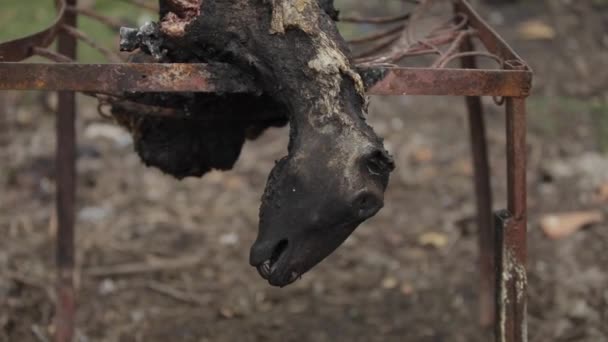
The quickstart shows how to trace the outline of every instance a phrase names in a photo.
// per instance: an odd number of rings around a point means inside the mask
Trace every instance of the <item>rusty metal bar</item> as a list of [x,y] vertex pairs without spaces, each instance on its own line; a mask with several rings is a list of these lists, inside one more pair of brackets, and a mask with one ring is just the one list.
[[72,59],[64,55],[58,53],[54,51],[47,48],[33,47],[32,50],[33,55],[45,58],[51,61],[58,63],[70,63],[74,62]]
[[354,23],[377,24],[391,24],[406,21],[411,17],[411,13],[404,13],[395,16],[377,17],[371,17],[349,16],[340,16],[339,21],[347,23]]
[[[58,112],[56,124],[56,138],[57,142],[56,151],[56,205],[58,224],[56,253],[57,271],[57,297],[55,317],[55,342],[68,342],[73,341],[75,320],[76,302],[74,285],[75,247],[74,235],[75,213],[76,167],[75,98],[75,92],[65,91],[58,92]],[[77,42],[76,38],[62,31],[58,38],[58,53],[75,60],[77,52]],[[77,15],[73,13],[63,13],[62,24],[77,27]],[[76,6],[77,0],[67,0],[67,5]]]
[[496,297],[496,309],[495,342],[527,342],[527,320],[526,316],[527,306],[527,300],[526,296],[527,286],[526,265],[518,259],[517,254],[520,247],[513,240],[513,235],[517,234],[517,222],[508,210],[502,210],[495,214],[496,244],[497,248],[495,259],[497,270],[496,284],[497,288]]
[[[5,121],[6,120],[7,108],[6,93],[0,93],[0,131],[1,133],[4,129]],[[0,140],[0,144],[2,144],[2,140]]]
[[62,19],[65,13],[65,0],[56,0],[56,2],[58,9],[57,19],[47,28],[34,34],[18,39],[6,42],[0,43],[0,62],[14,62],[23,60],[32,56],[32,47],[48,47],[55,39],[62,23]]
[[501,57],[506,60],[509,59],[515,59],[523,62],[523,59],[491,28],[489,24],[480,17],[467,1],[460,0],[455,2],[456,11],[464,14],[468,19],[469,26],[475,28],[477,31],[478,36],[488,51]]
[[[479,96],[470,96],[465,98],[468,111],[468,118],[470,129],[471,148],[474,168],[474,181],[476,203],[478,234],[478,244],[479,252],[478,259],[480,275],[479,292],[479,316],[480,324],[484,327],[492,326],[495,319],[495,265],[494,261],[495,249],[495,234],[492,213],[492,197],[485,123],[481,99]],[[475,56],[467,56],[462,58],[462,64],[463,68],[473,69],[477,67]],[[470,38],[464,41],[460,51],[473,51],[473,44]]]
[[399,68],[385,68],[386,76],[369,90],[369,95],[440,95],[463,96],[493,96],[501,94],[519,94],[507,96],[529,96],[532,75],[526,71],[474,70],[452,69]]
[[526,141],[526,115],[524,98],[507,98],[506,102],[507,164],[508,202],[508,210],[500,214],[502,224],[498,224],[497,241],[499,248],[496,258],[499,272],[497,278],[498,291],[497,296],[497,307],[496,342],[527,342],[527,299],[526,295],[527,285],[526,265],[527,257],[527,235],[526,182],[526,158],[527,154]]
[[67,6],[66,10],[72,12],[76,12],[76,13],[90,18],[100,22],[108,26],[109,27],[118,31],[122,26],[124,26],[122,22],[111,17],[102,15],[89,8]]
[[[127,90],[135,92],[254,92],[258,90],[251,79],[246,77],[233,67],[225,64],[134,64],[88,64],[0,63],[0,90],[63,90],[108,93],[113,93],[119,90]],[[441,95],[464,96],[525,96],[529,94],[532,75],[528,71],[508,70],[487,70],[437,69],[386,67],[373,67],[375,73],[384,75],[383,79],[371,87],[368,92],[371,95]]]
[[[509,190],[508,199],[508,209],[517,221],[525,223],[526,215],[526,157],[527,153],[526,142],[526,121],[525,98],[507,98],[506,102],[507,118],[507,138],[508,186]],[[525,235],[522,235],[522,241],[525,241]]]
[[[442,56],[435,61],[431,67],[434,68],[440,68],[446,65],[452,55],[457,51],[462,50],[463,45],[465,41],[470,40],[470,34],[466,31],[461,31],[451,43],[449,48],[444,52]],[[475,68],[470,68],[473,69]]]
[[256,91],[252,80],[244,76],[235,68],[225,64],[140,64],[136,63],[128,64],[80,64],[60,63],[56,64],[40,63],[0,63],[0,90],[65,90],[85,92],[114,93],[122,91],[141,92],[232,92],[239,93]]
[[[92,48],[96,50],[103,55],[110,61],[114,63],[118,63],[122,62],[122,58],[118,54],[99,44],[85,33],[81,31],[70,25],[62,25],[61,27],[62,31],[90,46]],[[73,12],[69,12],[71,16]]]
[[365,36],[352,39],[347,41],[349,44],[354,45],[367,43],[375,41],[384,38],[397,35],[405,29],[405,25],[399,25],[384,31],[376,32],[372,33]]

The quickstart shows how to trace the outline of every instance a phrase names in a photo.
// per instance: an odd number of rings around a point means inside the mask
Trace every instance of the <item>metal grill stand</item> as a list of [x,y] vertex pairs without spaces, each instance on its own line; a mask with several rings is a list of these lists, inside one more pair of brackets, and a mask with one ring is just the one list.
[[[372,24],[389,28],[349,42],[362,50],[355,59],[362,72],[384,76],[367,90],[370,95],[415,95],[466,96],[474,169],[478,229],[480,284],[479,288],[480,322],[483,327],[494,324],[496,342],[523,342],[527,340],[526,321],[526,120],[525,100],[531,89],[532,72],[525,62],[476,14],[466,0],[452,0],[454,8],[454,22],[437,27],[426,39],[411,42],[409,27],[433,0],[421,0],[416,10],[408,14],[385,18],[342,17],[343,22]],[[105,103],[110,103],[125,91],[138,92],[250,92],[256,90],[252,84],[237,78],[231,83],[222,82],[223,89],[214,83],[209,75],[218,73],[205,64],[80,64],[75,62],[77,40],[97,49],[113,61],[119,60],[114,53],[103,48],[77,28],[77,15],[84,15],[115,28],[121,27],[116,20],[77,6],[77,0],[55,0],[57,7],[57,20],[48,28],[30,36],[0,44],[0,90],[43,90],[59,92],[56,137],[57,196],[56,203],[59,229],[57,235],[57,296],[55,326],[55,341],[60,342],[72,341],[74,333],[76,302],[74,284],[74,215],[76,175],[75,91],[95,96]],[[494,96],[499,105],[505,103],[506,115],[508,208],[493,216],[487,146],[481,96]],[[437,56],[429,68],[411,68],[398,66],[406,58],[421,55]],[[477,69],[476,57],[492,58],[501,65],[498,69]],[[18,63],[34,55],[43,56],[56,64]],[[155,12],[155,7],[138,0],[122,0]],[[222,69],[229,80],[239,73],[226,64]],[[148,110],[149,115],[173,115],[169,109]],[[461,59],[461,69],[446,68],[454,59]],[[474,49],[473,39],[478,39],[486,50],[480,52]],[[47,49],[56,39],[58,43],[58,52]]]

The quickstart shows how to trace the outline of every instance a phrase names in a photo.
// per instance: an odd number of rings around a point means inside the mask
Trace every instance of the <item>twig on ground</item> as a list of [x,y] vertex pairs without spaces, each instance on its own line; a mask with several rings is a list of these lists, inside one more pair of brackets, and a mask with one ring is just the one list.
[[202,261],[202,256],[196,255],[167,260],[163,259],[152,259],[146,262],[128,263],[110,266],[103,266],[90,268],[84,271],[86,275],[94,277],[101,277],[127,275],[146,273],[151,273],[190,267],[197,265]]
[[182,302],[202,306],[207,305],[211,302],[211,298],[205,298],[195,295],[194,293],[182,291],[168,285],[158,282],[150,282],[145,286],[149,289],[176,300]]

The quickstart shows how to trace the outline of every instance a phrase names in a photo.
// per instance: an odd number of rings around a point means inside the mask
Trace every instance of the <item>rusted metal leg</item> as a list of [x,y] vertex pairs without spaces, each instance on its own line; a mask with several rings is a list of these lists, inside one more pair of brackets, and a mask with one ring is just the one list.
[[497,284],[498,288],[497,297],[497,308],[496,341],[501,342],[527,342],[527,299],[526,295],[527,285],[526,267],[527,249],[527,242],[526,235],[527,231],[526,190],[526,121],[525,98],[508,98],[506,102],[507,116],[507,158],[508,190],[508,210],[497,214],[497,227],[499,231],[497,235],[498,252],[496,256],[498,271]]
[[3,128],[4,123],[6,119],[7,110],[6,107],[7,106],[6,101],[6,92],[1,92],[0,90],[0,129]]
[[[71,92],[58,92],[58,110],[56,126],[56,136],[57,140],[56,153],[56,167],[57,195],[56,199],[58,226],[56,251],[57,273],[57,299],[55,317],[55,342],[67,342],[72,341],[74,334],[75,309],[74,270],[74,231],[76,171],[75,167],[76,153],[75,118],[75,94]],[[76,54],[76,39],[66,34],[60,34],[58,42],[58,52],[75,60]],[[72,13],[67,13],[64,18],[64,24],[76,27],[76,16]],[[66,0],[69,5],[75,6],[78,0]]]
[[[468,119],[470,126],[470,134],[474,171],[478,234],[480,279],[479,288],[479,316],[480,324],[485,327],[491,326],[495,319],[495,266],[494,262],[495,248],[495,231],[492,216],[492,197],[485,125],[481,97],[475,96],[466,97],[466,104],[468,111]],[[469,56],[462,58],[462,68],[473,69],[477,68],[474,56]],[[471,40],[467,39],[460,48],[462,52],[473,51],[473,46]]]

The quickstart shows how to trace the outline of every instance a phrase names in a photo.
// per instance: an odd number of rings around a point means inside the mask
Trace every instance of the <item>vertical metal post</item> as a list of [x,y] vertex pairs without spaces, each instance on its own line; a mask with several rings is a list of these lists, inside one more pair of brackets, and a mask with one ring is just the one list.
[[7,106],[6,96],[6,92],[0,92],[0,133],[3,130],[5,123],[7,112],[6,106]]
[[498,321],[496,327],[496,342],[527,342],[527,280],[526,271],[527,249],[526,169],[527,150],[526,145],[526,115],[524,98],[507,98],[506,103],[507,162],[508,202],[508,210],[500,215],[502,223],[496,226],[500,231],[497,239],[499,246],[499,250],[497,254],[498,276],[496,281],[498,286],[497,300],[498,304],[497,311]]
[[[58,224],[56,252],[57,272],[57,299],[55,317],[55,342],[67,342],[72,341],[74,334],[74,323],[76,306],[75,301],[74,278],[74,232],[75,210],[76,168],[75,99],[74,92],[58,92],[58,109],[56,127],[56,137],[57,141],[56,150],[56,205]],[[58,39],[58,52],[75,60],[76,57],[76,39],[62,32]],[[72,12],[65,12],[63,20],[64,25],[76,26],[77,21],[76,14]],[[67,0],[67,5],[76,6],[77,0]]]
[[[495,322],[495,264],[494,260],[495,250],[495,231],[492,215],[492,197],[485,123],[481,99],[479,96],[470,96],[465,98],[468,111],[468,120],[470,127],[471,150],[474,168],[474,185],[475,189],[478,233],[479,263],[480,276],[479,285],[479,322],[484,327],[489,327]],[[468,69],[477,69],[477,64],[474,56],[467,56],[462,58],[462,67]],[[460,50],[464,52],[475,50],[469,37],[463,43]]]

